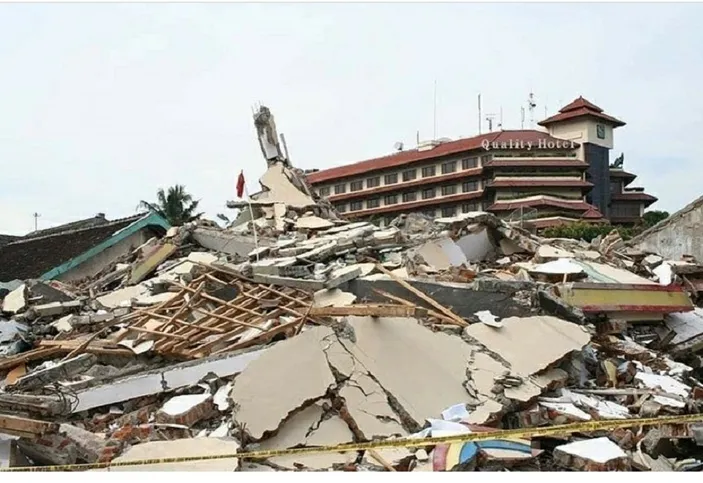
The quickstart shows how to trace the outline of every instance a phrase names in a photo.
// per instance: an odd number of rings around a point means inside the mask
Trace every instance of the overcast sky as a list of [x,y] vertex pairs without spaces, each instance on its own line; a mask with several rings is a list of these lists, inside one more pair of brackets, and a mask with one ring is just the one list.
[[433,84],[437,82],[437,125],[439,137],[465,137],[478,133],[477,94],[482,94],[485,113],[503,111],[503,128],[520,129],[520,111],[531,89],[536,95],[538,121],[581,94],[627,124],[616,131],[611,160],[625,151],[625,168],[639,175],[635,183],[661,199],[650,208],[675,211],[702,194],[703,72],[703,4],[380,4],[1,4],[0,14],[0,233],[23,234],[34,228],[33,212],[40,212],[39,229],[105,212],[110,219],[133,215],[140,199],[153,200],[157,188],[184,183],[210,217],[227,211],[225,201],[235,198],[236,177],[243,168],[250,193],[256,191],[265,167],[255,136],[250,107],[260,101],[272,109],[279,132],[285,133],[293,165],[303,168],[325,168],[391,153],[396,141],[414,147],[417,129],[424,140],[433,135]]

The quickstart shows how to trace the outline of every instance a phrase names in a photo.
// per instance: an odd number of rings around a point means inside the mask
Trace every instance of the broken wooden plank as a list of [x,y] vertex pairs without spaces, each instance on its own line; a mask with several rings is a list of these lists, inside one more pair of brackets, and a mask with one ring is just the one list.
[[45,434],[56,434],[59,429],[59,424],[21,417],[8,415],[4,414],[0,414],[0,433],[8,434],[21,437],[35,438]]
[[129,281],[130,284],[136,284],[140,282],[148,275],[154,271],[159,265],[173,254],[178,248],[175,244],[166,243],[157,250],[145,259],[145,260],[135,267]]
[[[402,298],[391,294],[382,290],[373,288],[373,291],[382,296],[389,299],[410,307],[417,307],[413,303]],[[452,325],[456,325],[455,321],[438,312],[431,310],[427,310],[427,315],[448,323]]]
[[10,370],[21,364],[25,364],[32,361],[46,359],[62,352],[60,348],[54,347],[41,348],[42,344],[40,342],[40,347],[5,359],[0,362],[0,371]]
[[398,283],[412,293],[421,299],[427,302],[456,323],[457,325],[464,326],[470,325],[466,321],[450,310],[445,307],[435,300],[426,294],[412,286],[412,285],[397,276],[388,270],[379,263],[376,263],[376,268],[383,273],[389,276]]
[[376,304],[360,305],[354,305],[338,307],[331,306],[327,307],[313,307],[310,312],[310,315],[325,316],[360,316],[383,317],[424,317],[428,315],[428,310],[424,308],[404,305],[386,304]]

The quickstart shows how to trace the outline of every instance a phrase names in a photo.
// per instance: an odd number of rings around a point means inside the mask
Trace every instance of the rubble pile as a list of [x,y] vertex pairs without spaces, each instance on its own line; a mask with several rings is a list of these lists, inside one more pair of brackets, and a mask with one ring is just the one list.
[[[264,112],[257,125],[268,169],[261,182],[263,188],[227,230],[203,222],[177,227],[106,266],[95,278],[72,283],[29,280],[7,287],[1,299],[0,340],[0,445],[6,446],[0,467],[95,464],[94,468],[149,459],[137,470],[244,471],[408,471],[569,470],[698,471],[703,470],[703,312],[698,306],[703,269],[694,259],[672,261],[628,248],[615,233],[591,242],[544,239],[483,212],[431,220],[419,215],[403,215],[384,228],[365,222],[352,223],[339,219],[330,205],[320,202],[281,152],[271,117]],[[378,445],[341,453],[338,444],[370,442]],[[267,451],[314,447],[327,449],[312,453]],[[158,464],[155,459],[186,457]],[[450,442],[431,439],[456,435]],[[116,465],[110,471],[136,468]]]

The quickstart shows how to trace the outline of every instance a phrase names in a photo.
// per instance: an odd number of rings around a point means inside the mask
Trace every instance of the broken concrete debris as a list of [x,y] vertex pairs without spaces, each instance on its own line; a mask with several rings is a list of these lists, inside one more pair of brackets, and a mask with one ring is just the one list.
[[[700,428],[660,418],[703,413],[703,311],[703,266],[691,258],[672,260],[625,246],[616,232],[592,242],[543,238],[488,213],[474,212],[435,220],[414,213],[402,215],[383,228],[366,221],[349,222],[341,219],[327,200],[318,196],[281,148],[270,111],[262,107],[254,120],[268,168],[251,200],[227,203],[241,212],[226,230],[204,220],[173,228],[105,266],[93,278],[68,282],[27,280],[3,281],[0,327],[0,449],[15,452],[8,464],[33,466],[220,455],[221,459],[116,467],[111,470],[270,471],[382,471],[585,470],[690,471],[703,468]],[[618,430],[437,444],[423,444],[422,438],[610,420],[624,423]],[[394,440],[410,437],[416,446],[239,460],[241,452]],[[663,421],[653,426],[623,427],[643,416]]]

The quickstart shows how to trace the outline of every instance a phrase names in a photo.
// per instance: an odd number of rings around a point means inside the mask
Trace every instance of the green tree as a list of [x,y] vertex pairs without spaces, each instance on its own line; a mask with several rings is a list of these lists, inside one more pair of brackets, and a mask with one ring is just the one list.
[[649,211],[644,213],[643,218],[644,225],[647,227],[651,227],[670,216],[668,212],[664,211],[655,210],[653,211]]
[[196,212],[200,200],[193,200],[192,196],[185,191],[185,186],[181,185],[176,185],[168,188],[167,193],[161,187],[157,192],[157,203],[152,203],[142,200],[139,205],[139,209],[145,209],[158,214],[164,218],[173,226],[179,226],[183,224],[200,218],[204,212]]

